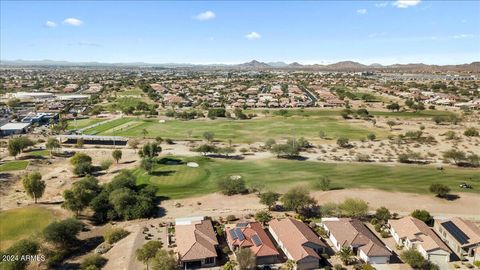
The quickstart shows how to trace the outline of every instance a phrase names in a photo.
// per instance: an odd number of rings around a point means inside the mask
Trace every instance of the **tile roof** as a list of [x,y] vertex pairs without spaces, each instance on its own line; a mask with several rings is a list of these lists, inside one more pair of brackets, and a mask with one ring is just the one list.
[[429,227],[422,221],[416,218],[408,216],[398,220],[389,220],[389,223],[394,230],[400,238],[404,238],[408,239],[412,242],[421,242],[419,243],[426,252],[431,251],[439,249],[448,252],[450,252],[449,248],[446,245],[436,234],[433,229]]
[[[250,248],[253,253],[256,257],[269,256],[275,256],[280,255],[275,246],[266,233],[260,223],[256,222],[250,222],[245,227],[234,227],[226,229],[227,241],[234,246],[245,248]],[[233,239],[229,232],[235,228],[239,228],[245,237],[243,240],[238,239]],[[255,245],[253,238],[256,234],[262,244],[259,245]]]
[[346,218],[340,218],[342,219],[335,220],[323,221],[324,225],[327,227],[329,232],[334,235],[335,238],[341,246],[359,246],[359,249],[363,251],[366,255],[371,257],[380,256],[389,256],[392,254],[375,235],[359,220]]
[[306,257],[311,256],[319,259],[319,255],[311,248],[304,244],[310,243],[321,247],[326,248],[326,246],[319,238],[307,225],[300,221],[290,218],[279,220],[272,220],[269,224],[270,228],[274,231],[278,238],[283,244],[285,248],[288,252],[292,256],[294,260],[298,261]]
[[215,246],[219,244],[212,226],[211,220],[204,220],[196,223],[185,225],[175,225],[175,234],[177,246],[177,250],[180,256],[180,260],[183,261],[199,260],[211,257],[217,257]]

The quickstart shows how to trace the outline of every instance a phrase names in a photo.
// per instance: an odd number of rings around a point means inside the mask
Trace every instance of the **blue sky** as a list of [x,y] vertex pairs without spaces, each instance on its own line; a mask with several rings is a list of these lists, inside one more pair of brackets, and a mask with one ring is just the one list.
[[40,60],[45,59],[74,61],[176,63],[239,63],[256,59],[260,61],[279,61],[322,64],[345,60],[353,60],[368,64],[375,63],[385,64],[422,62],[432,64],[457,64],[480,60],[480,1],[427,1],[411,0],[389,1],[317,1],[267,2],[245,1],[226,2],[216,1],[210,2],[196,1],[192,2],[124,1],[110,2],[76,1],[37,1],[2,1],[0,14],[1,30],[0,51],[2,60]]

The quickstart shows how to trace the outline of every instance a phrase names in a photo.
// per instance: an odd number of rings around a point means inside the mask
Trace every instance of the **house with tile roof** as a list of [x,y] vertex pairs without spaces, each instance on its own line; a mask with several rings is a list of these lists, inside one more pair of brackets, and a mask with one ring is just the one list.
[[422,221],[416,218],[409,216],[396,220],[389,220],[388,223],[390,227],[390,232],[392,236],[399,245],[403,246],[407,249],[416,249],[428,260],[435,263],[449,262],[450,260],[451,251],[448,247],[432,229]]
[[181,222],[177,222],[175,226],[175,232],[176,252],[178,256],[178,259],[183,269],[193,269],[201,267],[208,267],[215,266],[217,262],[217,252],[218,242],[211,220],[201,220],[194,218],[189,221],[182,220]]
[[226,230],[227,243],[231,250],[235,252],[242,248],[249,248],[255,256],[257,265],[277,263],[280,255],[274,244],[270,239],[260,223],[256,222],[240,222],[232,226],[227,227]]
[[276,219],[269,222],[269,231],[274,239],[278,243],[278,247],[284,252],[288,259],[295,261],[297,269],[301,270],[314,269],[319,268],[320,262],[320,258],[319,254],[324,253],[327,247],[325,243],[304,223],[295,219],[289,218],[284,219]]
[[465,257],[473,257],[476,250],[480,249],[480,228],[472,222],[458,217],[456,217],[449,219],[435,219],[434,225],[434,229],[445,243],[450,247],[453,252],[457,254],[460,258]]
[[390,262],[391,252],[360,220],[347,218],[322,218],[322,224],[335,248],[338,252],[343,247],[350,247],[355,255],[364,261],[373,264],[385,264]]

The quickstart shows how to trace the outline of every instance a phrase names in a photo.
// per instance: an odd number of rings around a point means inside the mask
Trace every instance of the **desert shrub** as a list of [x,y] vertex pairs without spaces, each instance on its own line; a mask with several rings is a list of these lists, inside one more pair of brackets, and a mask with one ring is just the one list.
[[129,234],[129,232],[121,228],[112,228],[108,230],[107,230],[104,235],[105,241],[106,241],[110,244],[116,243],[117,242],[125,237]]

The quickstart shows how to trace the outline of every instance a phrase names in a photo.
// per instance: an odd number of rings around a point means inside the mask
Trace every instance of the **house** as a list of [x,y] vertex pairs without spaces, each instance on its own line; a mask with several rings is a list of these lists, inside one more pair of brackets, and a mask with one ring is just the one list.
[[322,218],[322,224],[329,236],[329,238],[337,250],[339,250],[343,247],[350,247],[355,255],[360,257],[363,261],[374,264],[384,264],[389,263],[392,253],[383,244],[360,220],[347,218]]
[[30,123],[6,123],[0,127],[0,135],[5,136],[13,135],[18,134],[23,134],[27,133],[31,125]]
[[474,255],[476,249],[480,249],[480,228],[478,227],[472,222],[457,217],[449,219],[436,219],[434,223],[434,230],[438,233],[441,238],[460,258],[465,257],[470,257]]
[[266,233],[260,223],[256,222],[246,222],[244,223],[238,223],[232,227],[226,228],[227,243],[230,248],[234,252],[241,248],[249,248],[255,256],[257,265],[268,264],[273,264],[277,262],[280,255],[275,246]]
[[178,259],[183,269],[193,269],[201,267],[211,267],[216,265],[218,241],[211,221],[197,218],[189,219],[182,219],[181,221],[177,221],[175,227],[176,251],[178,255]]
[[300,221],[290,218],[278,220],[276,219],[269,222],[269,231],[277,243],[279,248],[284,252],[288,259],[295,261],[298,270],[315,269],[319,267],[320,259],[319,254],[324,253],[327,245],[321,241],[321,240],[307,225]]
[[417,250],[428,260],[434,262],[449,262],[450,260],[451,251],[447,246],[433,230],[422,221],[416,218],[409,216],[396,220],[389,220],[390,232],[397,244],[404,246],[408,249],[413,248]]

